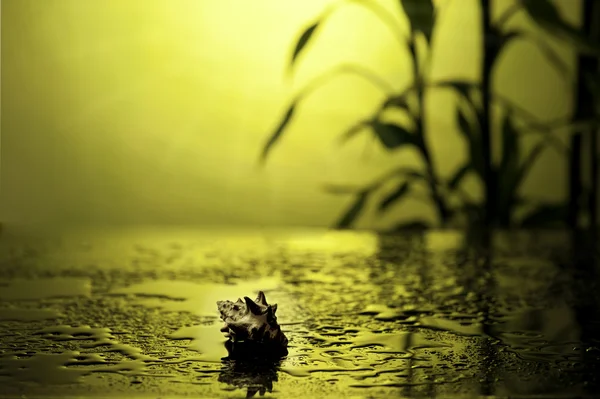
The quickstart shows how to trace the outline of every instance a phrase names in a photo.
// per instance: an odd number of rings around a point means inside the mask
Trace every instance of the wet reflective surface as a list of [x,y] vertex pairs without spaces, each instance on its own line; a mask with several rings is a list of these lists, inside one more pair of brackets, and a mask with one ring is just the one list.
[[[525,396],[538,397],[588,397],[600,392],[600,329],[597,257],[592,246],[560,232],[514,233],[495,236],[492,248],[483,249],[469,242],[461,232],[436,232],[386,237],[362,232],[294,231],[211,231],[142,229],[51,234],[36,237],[20,232],[5,231],[0,242],[0,383],[5,396],[103,396],[280,397],[430,397]],[[263,289],[270,303],[278,303],[277,318],[289,340],[289,354],[281,359],[235,357],[222,334],[215,301],[255,295]]]

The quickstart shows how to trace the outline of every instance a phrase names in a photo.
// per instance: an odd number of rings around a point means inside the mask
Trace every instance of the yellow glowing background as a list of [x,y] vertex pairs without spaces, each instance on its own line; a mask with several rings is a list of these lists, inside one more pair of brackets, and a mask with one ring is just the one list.
[[[348,76],[329,82],[304,103],[287,136],[281,141],[264,170],[257,169],[257,157],[268,134],[274,128],[293,93],[311,78],[340,62],[358,62],[373,69],[400,89],[411,80],[409,56],[375,17],[358,6],[347,6],[334,15],[301,61],[292,82],[284,78],[291,48],[299,33],[329,1],[235,0],[2,0],[2,120],[1,219],[8,222],[83,223],[179,223],[325,226],[335,220],[351,198],[330,195],[320,189],[324,183],[362,183],[393,165],[418,163],[418,156],[407,149],[389,155],[365,135],[340,148],[334,141],[343,129],[372,111],[383,95],[363,80]],[[552,68],[532,42],[515,42],[497,65],[496,88],[544,120],[571,114],[572,93],[561,76]],[[437,1],[443,10],[435,36],[434,78],[477,78],[479,71],[478,11],[475,0]],[[448,176],[466,155],[454,122],[455,98],[451,93],[435,92],[427,97],[429,135],[441,174]],[[561,156],[549,150],[529,175],[525,192],[548,199],[562,200],[566,193],[566,163]],[[399,203],[392,212],[399,218],[418,215],[434,219],[433,208],[418,199]],[[567,19],[575,23],[580,12],[577,0],[557,1]],[[574,71],[574,55],[563,43],[551,42]],[[357,226],[384,227],[389,221],[376,220],[370,211]],[[521,13],[511,23],[533,30]],[[498,13],[513,1],[497,1]],[[380,0],[382,4],[395,10],[397,2]],[[403,15],[397,18],[407,28]]]

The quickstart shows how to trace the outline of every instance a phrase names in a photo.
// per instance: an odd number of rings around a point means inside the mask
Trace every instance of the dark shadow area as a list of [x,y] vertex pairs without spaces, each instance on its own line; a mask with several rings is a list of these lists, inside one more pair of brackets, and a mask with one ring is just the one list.
[[236,388],[246,389],[247,393],[246,397],[254,397],[257,393],[262,396],[273,391],[273,383],[278,381],[278,374],[282,359],[278,356],[268,355],[272,352],[267,351],[259,345],[254,345],[246,343],[234,343],[228,340],[225,345],[229,356],[222,359],[223,365],[219,374],[218,381],[229,385]]
[[[469,348],[454,347],[455,357],[450,362],[458,371],[464,361],[476,363],[478,371],[474,376],[479,386],[478,394],[486,396],[521,395],[539,395],[594,396],[600,393],[598,372],[600,365],[600,295],[599,291],[597,238],[586,232],[574,234],[567,231],[549,230],[532,232],[523,231],[487,233],[478,233],[476,241],[470,234],[448,231],[440,231],[421,234],[381,235],[379,250],[371,278],[381,292],[387,313],[375,312],[377,318],[396,321],[412,334],[431,329],[446,334],[469,337]],[[421,364],[418,358],[409,360],[409,378],[417,386],[425,377],[413,368]],[[404,391],[405,396],[414,396],[424,392],[411,386]],[[433,367],[432,373],[449,374],[447,369]]]

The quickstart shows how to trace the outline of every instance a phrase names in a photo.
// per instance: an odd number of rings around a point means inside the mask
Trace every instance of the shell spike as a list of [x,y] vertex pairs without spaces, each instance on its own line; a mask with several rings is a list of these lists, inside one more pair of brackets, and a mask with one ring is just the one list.
[[255,301],[257,303],[261,305],[268,306],[265,295],[263,291],[259,291],[258,295]]
[[248,297],[246,296],[244,299],[248,310],[254,314],[257,315],[262,314],[260,306],[258,305],[254,302]]

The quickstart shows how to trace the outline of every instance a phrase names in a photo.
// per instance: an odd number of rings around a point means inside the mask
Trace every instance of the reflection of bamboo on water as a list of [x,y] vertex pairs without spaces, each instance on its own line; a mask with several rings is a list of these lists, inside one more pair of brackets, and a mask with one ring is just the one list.
[[[421,267],[418,268],[419,280],[416,289],[416,295],[423,298],[423,294],[429,291],[426,287],[424,277],[426,274],[426,269],[429,265],[425,262],[422,262]],[[414,384],[414,364],[413,360],[414,356],[414,350],[408,360],[407,364],[408,370],[408,383],[404,395],[407,397],[412,397],[412,388]],[[413,241],[413,250],[417,250],[424,261],[428,249],[424,246],[425,240],[425,233],[417,235],[420,238],[418,246]],[[413,340],[415,327],[411,326],[407,326],[406,347],[409,348],[413,348]]]
[[[569,273],[572,282],[571,291],[577,296],[574,308],[575,318],[580,329],[579,341],[586,347],[581,354],[581,363],[591,369],[592,375],[598,375],[600,355],[600,349],[597,344],[597,340],[600,335],[600,299],[597,294],[598,284],[600,278],[598,260],[594,250],[598,245],[597,235],[586,236],[580,232],[574,231],[571,236],[571,252],[562,263]],[[585,382],[584,389],[591,395],[596,395],[600,388],[600,382],[597,378]]]
[[483,360],[480,364],[484,367],[483,373],[484,377],[481,386],[481,395],[486,396],[490,396],[494,395],[494,381],[495,377],[492,370],[496,371],[496,367],[490,367],[491,364],[496,365],[498,355],[496,346],[492,345],[490,339],[493,335],[491,330],[490,309],[490,304],[491,298],[495,289],[492,271],[493,267],[493,237],[491,231],[486,231],[484,235],[484,242],[482,247],[478,248],[480,252],[480,256],[485,260],[479,274],[485,283],[481,284],[478,301],[479,309],[483,319],[481,323],[483,331],[483,338],[481,346]]

